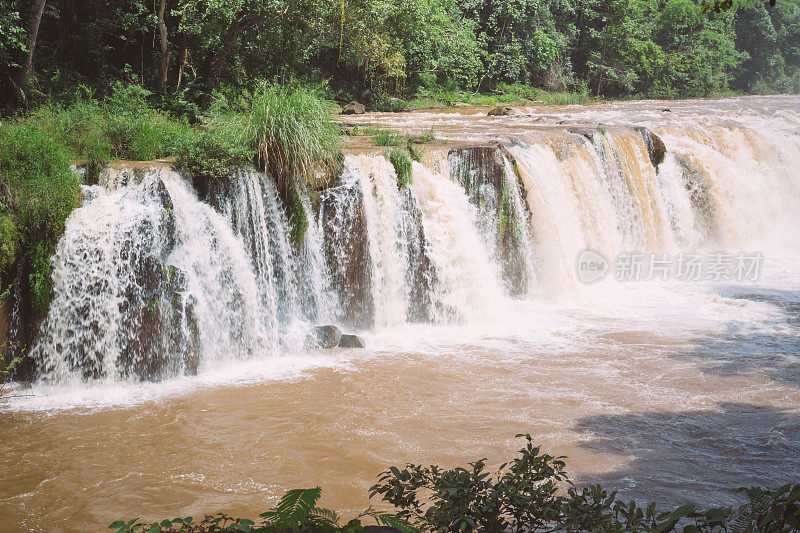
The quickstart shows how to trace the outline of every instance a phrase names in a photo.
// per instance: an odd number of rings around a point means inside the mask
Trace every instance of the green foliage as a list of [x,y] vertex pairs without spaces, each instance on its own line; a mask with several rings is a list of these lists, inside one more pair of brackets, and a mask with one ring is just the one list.
[[214,117],[205,128],[195,134],[188,137],[177,152],[177,164],[189,170],[192,174],[221,179],[229,175],[231,168],[240,167],[253,162],[255,155],[255,151],[250,145],[245,137],[246,127],[246,122],[243,116],[238,114],[228,114]]
[[298,250],[303,242],[309,224],[308,217],[297,189],[293,188],[288,195],[289,223],[291,227],[290,234],[291,241]]
[[0,219],[0,271],[5,271],[15,263],[18,257],[21,243],[21,236],[13,218],[8,215],[3,215]]
[[400,509],[399,516],[409,520],[422,530],[449,532],[495,531],[532,532],[573,532],[594,531],[608,533],[642,532],[665,533],[680,530],[689,533],[724,531],[789,531],[788,526],[796,528],[800,517],[800,485],[786,486],[776,490],[754,488],[744,489],[751,502],[735,513],[729,508],[714,508],[702,511],[688,504],[667,512],[659,512],[654,503],[642,508],[637,502],[618,500],[616,492],[609,493],[598,485],[576,490],[566,475],[562,459],[541,452],[540,448],[533,445],[530,435],[517,435],[526,439],[525,446],[513,460],[500,466],[494,475],[486,471],[484,459],[470,463],[468,468],[443,469],[437,466],[408,465],[403,470],[393,467],[380,475],[378,483],[371,488],[370,496],[380,495],[382,500]]
[[722,531],[734,533],[776,533],[800,531],[800,484],[770,489],[755,487],[736,489],[749,500],[735,512],[729,508],[698,509],[692,505],[684,505],[669,511],[659,511],[653,502],[644,508],[634,501],[624,501],[598,485],[575,489],[566,473],[563,458],[550,456],[533,444],[530,435],[516,435],[526,440],[518,456],[501,465],[496,473],[487,472],[485,459],[469,463],[468,468],[445,469],[435,465],[428,466],[408,465],[403,469],[392,467],[380,474],[378,483],[370,489],[370,497],[380,495],[382,500],[401,510],[397,513],[378,512],[371,507],[340,527],[340,517],[332,510],[316,507],[322,492],[320,488],[291,490],[281,497],[277,506],[260,515],[262,522],[258,524],[246,519],[234,519],[224,514],[208,515],[198,524],[190,516],[146,524],[136,520],[112,522],[109,528],[119,532],[159,532],[174,531],[191,533],[239,531],[269,533],[287,532],[361,533],[365,530],[361,519],[370,518],[380,525],[391,527],[403,533],[426,531],[449,533],[478,531],[528,533],[542,532],[665,533],[681,531],[685,533],[716,533]]
[[394,167],[397,177],[397,181],[398,187],[404,187],[410,184],[412,180],[412,161],[410,151],[406,148],[395,148],[388,152],[388,156],[389,160]]
[[51,277],[53,269],[51,258],[54,253],[54,246],[39,242],[34,242],[30,248],[29,253],[29,283],[34,310],[41,316],[46,315],[50,302],[53,290],[53,286]]
[[176,119],[148,105],[147,97],[150,93],[138,85],[116,83],[113,92],[103,101],[82,97],[68,106],[44,106],[35,111],[27,120],[30,125],[65,145],[74,157],[87,160],[91,167],[98,168],[104,163],[114,159],[151,160],[174,155],[192,134],[192,129],[186,121]]
[[[28,100],[38,105],[72,104],[78,87],[88,87],[100,102],[120,92],[120,83],[137,106],[143,100],[169,114],[193,118],[220,94],[232,101],[259,91],[262,79],[303,79],[340,102],[358,100],[382,111],[466,101],[482,92],[492,98],[505,85],[530,86],[560,95],[645,96],[703,96],[733,89],[763,92],[800,90],[798,0],[543,0],[348,0],[344,2],[287,2],[280,0],[183,1],[166,0],[165,23],[169,56],[165,84],[161,79],[161,53],[153,5],[143,0],[115,2],[89,1],[48,3],[39,33]],[[0,0],[0,72],[11,73],[23,60],[25,47],[24,1]],[[131,123],[127,134],[149,138],[157,133]],[[135,151],[141,158],[161,141],[140,144]],[[455,100],[444,95],[453,92],[466,95]],[[136,85],[145,88],[137,93],[129,90]]]
[[301,85],[262,84],[254,96],[246,134],[251,145],[255,149],[258,166],[275,179],[280,190],[286,191],[292,186],[298,186],[319,175],[329,175],[340,166],[342,157],[339,127],[330,113],[330,104],[319,97],[316,91]]
[[362,518],[371,518],[379,525],[392,527],[403,533],[419,533],[417,529],[405,520],[394,514],[376,511],[371,507],[344,525],[339,526],[340,518],[334,511],[316,506],[322,492],[320,487],[308,489],[293,489],[284,494],[275,507],[261,514],[259,523],[249,519],[234,518],[222,513],[215,515],[206,515],[202,521],[196,523],[192,517],[167,519],[148,524],[140,522],[138,518],[126,521],[115,521],[108,527],[118,533],[139,532],[143,533],[172,532],[199,533],[224,532],[279,533],[293,532],[340,533],[365,533]]
[[392,130],[384,129],[378,129],[373,135],[373,142],[378,146],[388,147],[393,146],[407,146],[409,142],[409,137],[406,135]]
[[29,122],[9,121],[0,125],[0,261],[4,283],[8,280],[12,266],[20,261],[23,256],[27,256],[29,267],[28,279],[35,309],[40,313],[46,313],[52,290],[50,276],[52,269],[50,259],[56,243],[64,230],[66,218],[78,204],[80,191],[78,177],[71,171],[68,151]]
[[20,66],[17,62],[17,58],[25,49],[25,30],[23,27],[19,11],[13,9],[15,3],[10,0],[0,0],[0,66],[15,67]]

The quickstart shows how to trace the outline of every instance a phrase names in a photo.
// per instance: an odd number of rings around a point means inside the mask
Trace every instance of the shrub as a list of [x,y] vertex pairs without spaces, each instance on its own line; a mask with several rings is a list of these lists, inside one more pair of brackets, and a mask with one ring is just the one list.
[[108,528],[120,533],[124,533],[137,531],[155,533],[164,531],[193,533],[224,532],[281,533],[293,532],[346,533],[365,533],[362,518],[372,518],[377,524],[394,528],[401,533],[419,533],[412,525],[393,514],[377,512],[371,507],[344,525],[339,524],[340,518],[334,511],[316,506],[317,502],[321,496],[322,490],[318,487],[310,489],[293,489],[283,495],[276,507],[260,514],[259,525],[254,520],[230,517],[222,513],[215,515],[207,515],[198,523],[191,517],[167,519],[148,524],[142,523],[137,519],[113,522]]
[[378,146],[390,147],[391,146],[407,146],[409,142],[409,136],[390,130],[380,129],[373,134],[373,142]]
[[548,455],[532,444],[531,435],[517,435],[527,440],[518,457],[502,465],[494,475],[486,471],[485,459],[469,463],[469,468],[444,469],[438,466],[407,465],[403,470],[393,467],[380,474],[379,482],[370,489],[370,496],[381,495],[382,500],[401,510],[395,514],[377,512],[371,507],[341,527],[336,512],[315,507],[321,495],[321,488],[291,490],[284,495],[276,507],[260,515],[261,525],[245,519],[235,519],[223,514],[207,516],[198,524],[191,517],[166,520],[148,525],[136,520],[113,522],[110,527],[118,532],[139,531],[157,532],[174,531],[198,533],[211,531],[288,532],[365,532],[361,519],[367,517],[401,532],[428,531],[440,533],[473,532],[540,532],[667,533],[680,530],[685,533],[744,532],[785,532],[800,531],[800,485],[786,485],[777,489],[749,488],[736,490],[747,496],[748,502],[735,512],[728,508],[714,508],[699,512],[693,505],[684,505],[668,512],[659,512],[654,503],[642,508],[635,502],[618,500],[616,492],[609,493],[599,485],[576,489],[568,479],[562,458]]
[[526,444],[517,457],[502,465],[494,476],[486,471],[484,460],[475,461],[467,468],[443,469],[437,466],[407,465],[403,470],[393,467],[382,473],[377,484],[370,489],[370,496],[380,495],[384,501],[400,509],[398,515],[425,531],[450,532],[497,531],[530,532],[559,531],[565,532],[596,531],[615,533],[646,531],[664,533],[675,531],[678,523],[684,521],[684,533],[721,531],[731,522],[744,527],[738,531],[773,531],[761,527],[800,523],[800,485],[750,494],[751,504],[736,514],[726,507],[699,511],[692,505],[685,505],[669,512],[658,512],[654,503],[642,509],[637,503],[618,500],[616,491],[610,494],[598,485],[578,490],[572,486],[565,472],[563,459],[541,453],[540,448],[533,446],[530,435],[517,435],[526,439]]
[[241,115],[228,115],[213,118],[204,130],[192,136],[187,137],[177,152],[177,164],[187,169],[194,175],[199,175],[219,179],[226,177],[230,173],[230,169],[251,163],[256,153],[248,143],[245,135],[246,123]]
[[394,148],[389,153],[389,160],[393,165],[397,175],[397,179],[398,187],[403,187],[411,183],[412,179],[412,162],[411,155],[408,149],[404,148]]
[[251,145],[255,150],[258,166],[275,179],[279,189],[285,193],[293,186],[300,186],[316,175],[329,176],[340,166],[342,159],[340,130],[330,111],[331,105],[319,97],[313,89],[298,85],[263,84],[254,96],[247,132]]

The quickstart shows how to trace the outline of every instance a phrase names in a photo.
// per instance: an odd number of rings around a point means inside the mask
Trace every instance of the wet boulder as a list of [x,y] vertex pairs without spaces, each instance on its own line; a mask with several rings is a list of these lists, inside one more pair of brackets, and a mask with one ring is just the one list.
[[365,106],[362,104],[354,101],[349,103],[342,108],[341,114],[346,115],[360,114],[364,114],[366,110]]
[[327,229],[324,233],[324,249],[331,275],[333,288],[339,296],[339,306],[337,310],[337,319],[347,326],[355,328],[371,328],[374,321],[374,303],[372,298],[369,244],[363,194],[359,185],[350,183],[324,190],[320,198],[320,208],[323,224]]
[[327,349],[339,346],[340,341],[343,335],[340,329],[333,325],[325,325],[321,326],[316,326],[307,334],[305,343],[307,348],[322,348]]
[[660,164],[664,161],[667,150],[663,140],[657,135],[645,127],[635,127],[636,130],[642,137],[648,152],[651,163],[657,169]]
[[344,348],[364,348],[365,346],[362,338],[356,335],[352,334],[342,334],[338,344],[339,347]]
[[487,116],[514,116],[519,115],[519,111],[511,107],[507,106],[499,106],[490,110],[487,114]]

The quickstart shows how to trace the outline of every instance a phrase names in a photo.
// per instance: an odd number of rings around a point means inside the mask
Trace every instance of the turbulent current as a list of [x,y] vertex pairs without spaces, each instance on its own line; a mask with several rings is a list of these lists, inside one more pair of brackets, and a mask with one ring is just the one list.
[[[786,96],[676,102],[644,102],[522,109],[512,117],[488,117],[485,110],[366,115],[350,119],[419,134],[433,129],[437,139],[413,165],[411,184],[401,187],[384,150],[352,144],[338,179],[324,187],[295,191],[286,203],[269,176],[245,168],[202,188],[165,164],[104,171],[98,185],[84,187],[83,204],[70,217],[54,258],[52,306],[28,355],[37,363],[34,383],[14,385],[1,403],[0,519],[23,529],[100,530],[116,518],[184,516],[220,511],[254,517],[287,488],[323,485],[326,505],[350,514],[367,507],[367,490],[382,469],[409,461],[453,465],[484,457],[497,465],[516,450],[515,433],[529,433],[550,453],[568,456],[567,469],[580,483],[599,481],[635,499],[706,505],[735,502],[728,488],[751,484],[775,485],[800,478],[800,108],[800,98]],[[363,336],[366,349],[311,349],[305,335],[321,323]]]

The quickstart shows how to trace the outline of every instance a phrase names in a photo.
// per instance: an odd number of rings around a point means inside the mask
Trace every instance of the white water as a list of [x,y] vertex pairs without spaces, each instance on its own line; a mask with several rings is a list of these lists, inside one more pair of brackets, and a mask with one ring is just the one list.
[[[404,192],[398,189],[393,167],[382,155],[348,155],[340,187],[323,192],[321,202],[334,203],[333,219],[326,220],[302,191],[301,201],[310,223],[303,243],[296,251],[289,240],[289,223],[271,179],[253,171],[236,171],[214,201],[223,217],[195,197],[180,176],[165,170],[151,171],[144,178],[125,168],[104,172],[101,187],[87,189],[86,205],[72,215],[55,259],[53,310],[33,354],[42,361],[42,379],[51,384],[83,378],[129,379],[120,355],[136,335],[138,315],[130,317],[126,302],[140,287],[135,271],[144,257],[172,266],[186,274],[186,287],[178,291],[188,310],[180,316],[182,343],[192,338],[192,313],[196,315],[200,370],[214,368],[229,361],[250,358],[267,360],[280,351],[296,352],[304,333],[312,324],[342,321],[389,334],[418,314],[434,324],[470,324],[508,306],[509,279],[505,278],[498,220],[499,206],[483,204],[493,199],[490,183],[476,184],[486,190],[470,198],[465,190],[447,176],[447,161],[434,157],[429,167],[414,162],[412,186]],[[621,252],[669,252],[728,249],[731,253],[771,250],[782,257],[787,246],[796,247],[787,234],[800,220],[800,142],[783,114],[774,128],[762,117],[756,128],[709,120],[654,123],[649,126],[663,137],[669,153],[656,171],[651,163],[641,134],[628,127],[531,130],[505,146],[509,156],[498,154],[503,186],[519,240],[514,249],[527,284],[522,298],[535,302],[567,302],[589,298],[601,309],[608,294],[623,294],[635,288],[607,278],[599,287],[585,287],[578,279],[574,262],[583,249],[595,250],[611,261]],[[185,354],[169,354],[170,365],[161,378],[189,372]],[[175,206],[170,216],[153,189],[161,178]],[[166,332],[157,335],[163,351],[182,350]],[[330,272],[330,253],[351,270]],[[174,217],[174,237],[161,230],[168,216]],[[517,169],[525,197],[516,186]],[[365,255],[354,253],[360,241]],[[341,315],[346,305],[356,308]]]

